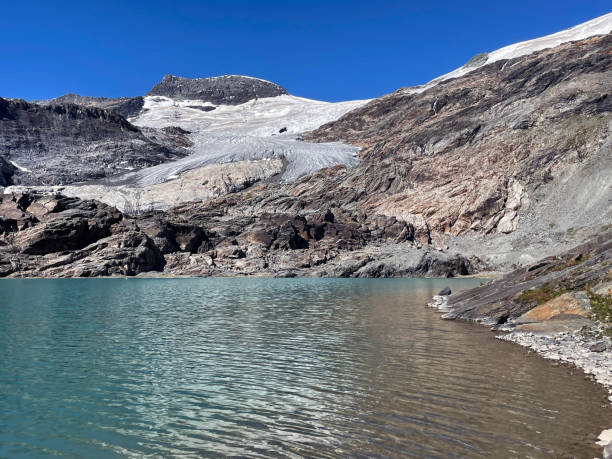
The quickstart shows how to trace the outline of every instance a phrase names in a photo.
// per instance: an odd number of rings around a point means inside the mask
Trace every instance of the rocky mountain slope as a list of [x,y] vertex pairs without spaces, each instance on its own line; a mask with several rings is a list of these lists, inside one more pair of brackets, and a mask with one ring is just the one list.
[[51,104],[43,106],[19,100],[0,99],[0,150],[5,161],[13,165],[14,169],[4,169],[4,184],[50,185],[71,183],[104,178],[135,169],[154,165],[188,154],[184,146],[187,139],[170,131],[159,131],[154,138],[145,131],[129,123],[120,115],[104,109],[70,104]]
[[[403,89],[372,102],[302,137],[311,141],[342,141],[361,147],[361,164],[323,187],[334,197],[342,190],[364,189],[359,199],[350,198],[350,205],[365,211],[420,223],[424,230],[440,235],[467,236],[467,240],[477,235],[515,233],[521,237],[505,239],[519,245],[526,235],[543,235],[574,244],[573,234],[593,234],[612,221],[612,147],[610,133],[612,120],[610,92],[612,85],[612,35],[606,35],[569,43],[521,57],[485,65],[459,78],[446,80],[421,93]],[[471,248],[482,244],[479,239]]]

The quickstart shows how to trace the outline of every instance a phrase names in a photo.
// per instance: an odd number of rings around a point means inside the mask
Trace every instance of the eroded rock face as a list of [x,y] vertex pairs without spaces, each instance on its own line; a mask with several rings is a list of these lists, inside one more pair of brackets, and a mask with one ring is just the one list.
[[450,276],[469,273],[478,268],[478,260],[469,260],[459,255],[417,248],[411,226],[391,218],[355,216],[339,209],[292,213],[263,213],[257,216],[234,215],[229,208],[224,212],[206,203],[193,203],[165,212],[152,212],[130,219],[114,208],[101,203],[62,196],[27,193],[5,194],[0,204],[0,277],[79,277],[138,274],[155,271],[170,275],[220,276],[231,275],[370,277],[427,276]]
[[59,195],[47,196],[32,194],[3,195],[0,204],[0,277],[19,277],[23,276],[40,277],[81,277],[119,275],[135,275],[141,272],[162,269],[164,262],[161,252],[151,239],[116,209],[94,201],[84,201]]
[[[334,207],[327,207],[321,202],[309,209],[292,202],[289,196],[280,194],[266,195],[266,186],[258,186],[244,192],[201,203],[186,204],[166,211],[145,214],[138,217],[138,224],[164,252],[166,261],[166,272],[187,275],[259,275],[282,276],[370,277],[427,276],[451,276],[470,273],[479,268],[479,260],[469,260],[462,256],[429,249],[418,249],[422,245],[415,238],[414,228],[409,224],[390,217],[359,214]],[[267,212],[258,207],[271,208],[274,202],[275,212]]]
[[158,133],[157,141],[152,140],[139,129],[128,122],[119,114],[99,108],[68,104],[42,106],[20,100],[8,100],[0,98],[0,150],[5,161],[12,160],[14,168],[9,170],[2,167],[5,182],[28,185],[58,185],[108,177],[140,168],[157,164],[186,155],[188,151],[171,137],[176,134]]
[[156,95],[169,97],[175,99],[202,100],[218,105],[238,105],[257,98],[271,97],[288,94],[286,90],[273,83],[255,78],[233,75],[208,78],[200,78],[192,79],[167,75],[146,94],[150,96]]

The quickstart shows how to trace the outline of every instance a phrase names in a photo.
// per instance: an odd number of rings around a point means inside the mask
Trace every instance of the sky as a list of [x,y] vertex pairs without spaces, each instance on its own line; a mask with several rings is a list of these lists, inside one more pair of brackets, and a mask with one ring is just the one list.
[[143,95],[167,73],[191,78],[235,74],[250,75],[278,83],[294,95],[328,101],[372,98],[391,92],[400,87],[421,84],[462,65],[475,54],[494,50],[509,44],[556,32],[612,11],[611,0],[566,1],[562,0],[464,1],[320,1],[316,0],[302,1],[195,1],[123,0],[35,1],[3,1],[0,18],[0,97],[21,98],[28,100],[52,98],[67,93],[112,97]]

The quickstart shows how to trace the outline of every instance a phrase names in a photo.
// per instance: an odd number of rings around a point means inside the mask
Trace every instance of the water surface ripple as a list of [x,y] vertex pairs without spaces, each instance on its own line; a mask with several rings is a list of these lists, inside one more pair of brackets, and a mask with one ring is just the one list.
[[0,457],[44,457],[49,455],[92,457],[132,456],[363,457],[554,457],[565,454],[591,458],[600,453],[589,436],[611,426],[612,412],[604,403],[605,393],[578,373],[543,360],[510,343],[496,341],[484,326],[440,320],[438,314],[423,307],[429,297],[447,284],[456,289],[477,284],[477,280],[223,279],[77,279],[73,280],[5,280],[0,283]]

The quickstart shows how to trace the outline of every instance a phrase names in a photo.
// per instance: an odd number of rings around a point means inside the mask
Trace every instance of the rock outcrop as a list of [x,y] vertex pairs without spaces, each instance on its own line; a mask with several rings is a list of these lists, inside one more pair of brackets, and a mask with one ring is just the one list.
[[0,156],[0,187],[4,187],[9,186],[13,184],[13,176],[18,169],[11,163],[4,158],[5,157]]
[[13,194],[0,197],[0,277],[85,277],[119,275],[135,275],[141,272],[162,269],[165,262],[160,251],[150,238],[132,221],[125,219],[122,214],[113,208],[95,201],[84,201],[59,195],[54,196],[31,194]]
[[217,77],[192,79],[169,75],[165,75],[162,80],[153,87],[146,95],[151,96],[164,96],[180,100],[199,100],[213,103],[215,105],[238,105],[254,99],[278,96],[288,94],[286,90],[278,85],[264,80],[245,76],[231,75]]
[[580,316],[588,315],[585,311],[586,296],[576,294],[590,286],[595,289],[612,281],[612,232],[608,231],[593,240],[560,255],[548,257],[532,265],[515,270],[499,279],[477,288],[451,295],[448,300],[446,318],[473,320],[493,325],[544,321],[565,315]]
[[81,277],[137,274],[155,272],[171,275],[223,276],[234,275],[368,277],[427,276],[451,276],[470,273],[477,269],[478,260],[424,248],[415,242],[412,226],[390,219],[356,217],[337,209],[320,212],[263,214],[249,217],[221,212],[206,203],[185,205],[166,212],[145,213],[135,218],[126,217],[116,209],[101,203],[63,196],[32,193],[4,194],[0,206],[0,277]]
[[247,194],[255,200],[259,199],[265,186],[255,186],[248,193],[231,195],[202,203],[193,203],[175,207],[165,212],[154,212],[138,216],[138,224],[160,248],[166,257],[166,272],[188,275],[249,275],[294,276],[355,277],[450,276],[471,273],[477,269],[478,260],[469,260],[459,255],[420,248],[421,244],[416,240],[412,225],[385,217],[354,214],[335,207],[306,209],[290,206],[289,196],[278,198],[276,212],[270,213],[257,211],[246,213],[235,199],[245,199]]

